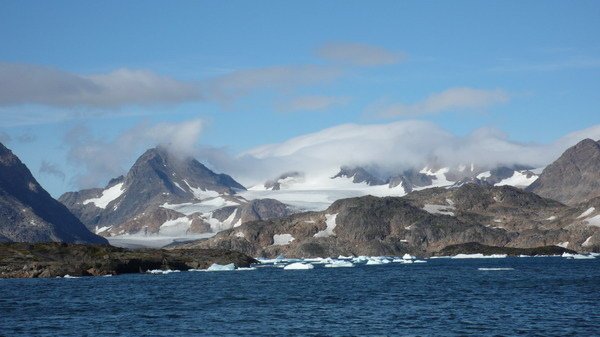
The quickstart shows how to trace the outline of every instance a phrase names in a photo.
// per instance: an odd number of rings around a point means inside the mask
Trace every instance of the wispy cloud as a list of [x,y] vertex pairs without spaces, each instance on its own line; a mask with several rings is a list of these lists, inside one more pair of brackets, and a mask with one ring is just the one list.
[[313,95],[311,96],[305,96],[297,97],[287,101],[277,104],[276,108],[280,111],[286,112],[303,111],[322,111],[337,106],[341,106],[350,102],[350,97],[330,96]]
[[533,143],[523,143],[511,140],[504,132],[493,128],[480,128],[465,136],[453,134],[430,122],[418,121],[399,121],[391,123],[367,125],[349,124],[341,125],[293,138],[280,143],[266,145],[255,148],[239,155],[228,155],[221,149],[205,149],[200,152],[200,158],[207,160],[216,168],[222,172],[226,172],[248,186],[260,184],[285,172],[302,172],[307,180],[319,179],[335,173],[342,165],[353,166],[376,167],[383,173],[397,174],[406,169],[415,168],[420,169],[429,164],[449,166],[472,163],[481,168],[491,168],[501,165],[512,165],[516,164],[534,167],[539,167],[547,165],[556,159],[564,150],[585,138],[600,139],[600,125],[595,126],[566,135],[553,142],[545,144]]
[[491,68],[491,71],[500,72],[547,72],[567,70],[578,69],[591,69],[600,68],[600,59],[596,58],[571,58],[571,59],[549,62],[543,62],[519,64],[513,61],[509,64],[496,66]]
[[361,66],[377,66],[395,64],[406,59],[406,54],[399,52],[392,52],[383,48],[371,45],[356,43],[328,43],[317,49],[317,55],[322,58],[331,61],[347,64]]
[[0,131],[0,143],[7,144],[5,143],[10,143],[12,141],[12,137],[7,133],[3,131]]
[[54,163],[44,160],[43,160],[41,164],[39,169],[39,173],[50,175],[58,178],[64,181],[66,176],[63,170],[60,169],[59,166]]
[[5,63],[0,61],[0,106],[9,106],[27,104],[36,104],[63,108],[73,107],[112,108],[128,105],[146,105],[179,103],[198,100],[202,98],[201,92],[197,83],[181,81],[145,70],[134,70],[125,68],[102,74],[81,75],[53,68],[29,64]]
[[451,111],[458,111],[483,109],[496,104],[507,102],[510,98],[509,94],[505,91],[500,89],[489,90],[463,87],[451,88],[441,92],[432,94],[423,100],[412,104],[398,103],[377,103],[367,109],[367,112],[384,117],[403,116],[417,116],[433,114]]
[[337,79],[343,75],[341,69],[334,67],[314,65],[300,65],[298,66],[278,66],[259,68],[239,70],[209,80],[204,86],[206,92],[208,97],[223,102],[227,102],[260,90],[268,89],[289,90],[299,86],[315,85],[330,82]]
[[192,155],[202,130],[203,124],[201,120],[196,119],[179,123],[161,123],[152,125],[147,123],[140,124],[121,133],[117,138],[108,140],[97,137],[85,126],[79,126],[70,130],[64,137],[64,144],[67,148],[67,157],[70,163],[82,169],[82,173],[75,177],[74,182],[77,187],[82,188],[103,186],[110,179],[122,174],[127,170],[125,166],[145,149],[159,145],[167,147],[171,152],[184,156]]

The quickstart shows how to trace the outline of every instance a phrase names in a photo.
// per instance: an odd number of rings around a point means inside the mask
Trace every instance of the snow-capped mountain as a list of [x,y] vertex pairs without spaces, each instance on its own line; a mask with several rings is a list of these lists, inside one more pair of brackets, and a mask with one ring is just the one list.
[[255,200],[249,201],[237,195],[244,187],[226,174],[217,174],[193,158],[181,158],[170,153],[164,148],[158,147],[146,151],[135,163],[126,175],[111,180],[103,190],[98,188],[66,193],[60,197],[61,201],[91,229],[103,236],[123,235],[179,237],[201,234],[208,234],[239,225],[243,222],[287,215],[289,211],[286,206],[275,200]]
[[107,240],[92,233],[63,205],[51,197],[39,184],[25,165],[7,148],[0,144],[0,242],[58,242],[81,243],[106,244]]
[[419,170],[409,169],[396,174],[383,174],[378,172],[377,168],[340,166],[339,170],[316,174],[306,174],[302,172],[289,172],[281,175],[275,179],[267,181],[264,185],[254,186],[247,191],[240,192],[246,199],[263,198],[271,198],[279,200],[300,210],[322,211],[335,201],[343,198],[356,197],[367,195],[380,196],[402,196],[414,191],[437,187],[451,187],[460,186],[467,182],[496,186],[502,186],[506,185],[524,188],[528,186],[538,178],[537,170],[531,170],[527,167],[517,166],[508,167],[504,166],[489,169],[470,164],[453,167],[447,167],[439,165],[429,165]]

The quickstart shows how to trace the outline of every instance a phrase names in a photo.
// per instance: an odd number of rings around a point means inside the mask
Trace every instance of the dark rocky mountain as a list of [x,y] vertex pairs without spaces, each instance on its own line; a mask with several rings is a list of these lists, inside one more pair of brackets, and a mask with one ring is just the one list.
[[62,204],[51,197],[39,184],[25,165],[8,149],[0,143],[0,242],[58,242],[107,244],[106,240],[92,233]]
[[370,196],[338,200],[323,212],[309,212],[266,221],[253,221],[236,228],[224,231],[207,240],[185,244],[186,247],[233,249],[254,256],[274,257],[283,254],[288,257],[320,257],[344,255],[400,255],[406,253],[427,256],[448,246],[475,242],[486,246],[528,248],[554,245],[579,251],[600,251],[600,221],[596,225],[595,218],[600,216],[593,206],[600,210],[600,198],[588,204],[571,207],[510,186],[497,187],[472,184],[465,184],[456,188],[435,188],[414,192],[405,197],[391,197],[379,198]]
[[[91,229],[102,235],[135,234],[162,234],[176,236],[209,232],[226,228],[245,221],[270,218],[272,216],[283,216],[289,214],[285,205],[273,200],[250,202],[235,195],[237,191],[246,189],[228,175],[215,173],[193,158],[182,158],[172,154],[162,147],[147,150],[134,164],[125,176],[113,179],[103,190],[98,188],[66,193],[59,199]],[[267,204],[273,208],[267,210]]]
[[553,163],[545,168],[538,180],[528,187],[528,191],[534,192],[542,196],[560,201],[566,204],[572,205],[589,200],[600,195],[600,142],[589,139],[585,139],[574,146],[568,149]]
[[353,183],[365,183],[370,186],[381,185],[387,184],[385,180],[379,178],[365,169],[361,167],[356,167],[352,168],[347,166],[343,166],[340,170],[332,179],[339,178],[352,178]]

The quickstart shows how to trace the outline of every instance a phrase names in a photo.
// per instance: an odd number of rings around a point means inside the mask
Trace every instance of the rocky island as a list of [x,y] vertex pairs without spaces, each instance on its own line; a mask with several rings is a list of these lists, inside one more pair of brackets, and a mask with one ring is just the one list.
[[168,270],[206,269],[214,263],[223,265],[233,263],[237,267],[247,267],[256,262],[253,258],[241,253],[231,251],[215,249],[203,249],[169,250],[153,249],[131,250],[104,245],[90,245],[59,243],[1,243],[0,248],[0,278],[28,278],[74,276],[91,276],[114,275],[144,272],[157,269]]

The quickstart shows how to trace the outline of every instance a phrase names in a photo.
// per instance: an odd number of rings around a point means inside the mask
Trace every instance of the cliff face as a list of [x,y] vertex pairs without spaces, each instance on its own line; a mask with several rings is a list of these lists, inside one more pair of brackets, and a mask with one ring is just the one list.
[[92,233],[63,205],[51,197],[39,184],[32,175],[28,168],[7,148],[0,144],[0,241],[31,242],[48,242],[53,241],[58,242],[108,244],[106,240]]

